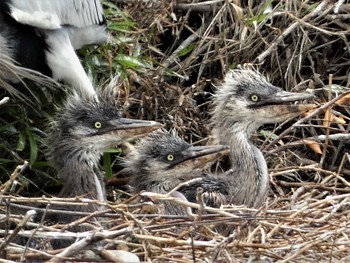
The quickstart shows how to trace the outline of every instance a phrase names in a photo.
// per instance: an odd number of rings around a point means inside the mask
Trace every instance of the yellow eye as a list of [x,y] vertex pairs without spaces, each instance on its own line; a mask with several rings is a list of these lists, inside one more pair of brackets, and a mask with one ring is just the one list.
[[102,126],[101,122],[97,122],[99,121],[95,122],[94,126],[95,126],[96,129],[100,129]]
[[173,154],[168,154],[166,158],[167,158],[168,161],[173,161],[175,158]]
[[250,101],[257,102],[260,100],[260,99],[258,95],[253,94],[254,95],[251,95],[250,99],[252,100]]

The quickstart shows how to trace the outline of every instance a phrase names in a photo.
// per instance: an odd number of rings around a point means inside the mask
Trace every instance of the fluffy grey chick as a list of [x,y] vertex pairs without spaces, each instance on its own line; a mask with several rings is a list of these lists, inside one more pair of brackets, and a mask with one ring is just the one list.
[[[164,130],[152,133],[141,139],[135,147],[135,151],[131,152],[124,160],[124,165],[131,178],[130,183],[135,192],[146,191],[166,194],[179,184],[199,175],[201,171],[195,171],[198,169],[203,169],[206,163],[216,160],[229,152],[229,147],[224,145],[204,146],[193,146],[180,138],[175,131],[168,132]],[[185,214],[183,207],[164,201],[165,214]],[[177,196],[181,195],[178,191]]]

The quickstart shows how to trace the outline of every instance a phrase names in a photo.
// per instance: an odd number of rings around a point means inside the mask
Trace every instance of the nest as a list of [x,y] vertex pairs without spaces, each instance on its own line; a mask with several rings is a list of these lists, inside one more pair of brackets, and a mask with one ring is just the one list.
[[[126,249],[146,261],[157,262],[244,262],[252,260],[278,261],[282,262],[344,261],[349,260],[348,252],[350,231],[349,222],[349,203],[350,193],[344,189],[342,194],[335,194],[334,182],[340,180],[339,175],[331,174],[320,184],[307,184],[300,186],[289,196],[268,198],[265,206],[258,210],[234,206],[226,206],[219,209],[206,207],[202,204],[189,203],[172,197],[168,194],[164,195],[146,192],[128,198],[121,202],[109,203],[107,210],[85,215],[80,219],[67,225],[48,225],[44,223],[29,223],[33,210],[27,212],[26,216],[3,215],[1,221],[16,223],[17,227],[13,231],[1,230],[3,235],[7,232],[1,246],[5,257],[12,260],[50,260],[54,262],[65,260],[78,260],[84,250],[88,250],[90,246],[98,242],[106,247],[96,252],[101,260],[113,260],[107,252],[114,249]],[[4,202],[10,206],[10,202],[48,204],[85,205],[93,200],[88,201],[81,198],[69,199],[47,198],[30,198],[2,196]],[[161,200],[165,200],[187,207],[196,209],[197,213],[184,216],[175,216],[161,214],[162,207],[154,204]],[[79,240],[65,248],[55,250],[46,246],[50,243],[68,239]],[[66,229],[87,225],[94,230],[87,232],[73,232]],[[99,223],[112,225],[109,229],[92,222],[94,217],[99,217]],[[23,246],[12,243],[14,238],[26,238]],[[139,202],[140,196],[148,198],[153,201]],[[31,244],[35,244],[35,248],[30,248]]]
[[[66,225],[49,225],[45,222],[39,223],[28,223],[33,215],[22,216],[11,214],[13,203],[50,203],[81,204],[98,201],[84,199],[26,198],[8,194],[15,179],[23,171],[15,170],[9,181],[1,186],[1,198],[4,204],[1,221],[9,228],[2,230],[0,249],[3,258],[14,260],[79,260],[75,255],[95,243],[102,241],[106,251],[113,249],[125,249],[137,255],[143,260],[154,262],[242,262],[257,260],[272,262],[302,262],[327,261],[344,262],[349,261],[350,229],[349,223],[350,181],[348,148],[349,142],[349,63],[350,59],[349,30],[349,15],[350,5],[342,1],[322,1],[313,4],[309,1],[274,1],[266,3],[259,1],[175,1],[168,3],[164,1],[149,1],[115,0],[116,4],[134,21],[138,22],[139,31],[131,33],[153,66],[150,70],[143,72],[128,71],[129,83],[121,86],[119,99],[125,110],[127,117],[155,120],[166,124],[166,128],[176,128],[185,140],[192,143],[206,144],[211,132],[208,123],[211,95],[227,70],[241,64],[251,64],[270,79],[272,83],[285,89],[295,91],[313,90],[317,96],[314,101],[319,108],[292,122],[287,122],[275,127],[266,125],[253,138],[264,154],[269,167],[271,187],[265,206],[257,210],[234,206],[228,206],[217,209],[178,200],[166,195],[143,193],[133,196],[126,193],[120,194],[107,204],[107,211],[90,214],[68,225],[86,224],[94,231],[77,233],[68,230]],[[195,208],[197,212],[184,216],[164,215],[157,202],[164,199],[189,207]],[[80,241],[59,250],[37,244],[37,248],[31,248],[31,240],[40,239],[39,243],[48,244],[54,239],[64,239],[78,236]],[[94,222],[93,217],[103,218],[106,224],[102,228]],[[137,46],[133,43],[126,47],[127,52],[132,53]],[[26,243],[19,245],[12,241],[26,237]],[[100,252],[95,252],[106,260],[112,260]],[[10,230],[10,222],[18,226]],[[150,201],[138,202],[146,197]]]

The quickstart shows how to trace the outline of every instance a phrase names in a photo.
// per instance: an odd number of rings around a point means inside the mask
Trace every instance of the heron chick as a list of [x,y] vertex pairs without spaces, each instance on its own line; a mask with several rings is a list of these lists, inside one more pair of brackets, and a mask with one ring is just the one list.
[[249,207],[258,207],[263,204],[269,189],[269,178],[267,165],[262,153],[251,141],[251,135],[261,126],[265,124],[272,124],[282,122],[298,116],[302,113],[315,107],[313,104],[292,104],[293,102],[310,99],[314,97],[311,93],[305,93],[287,92],[273,85],[263,76],[255,70],[245,69],[239,69],[228,72],[222,84],[217,90],[213,100],[214,107],[211,118],[212,132],[214,137],[218,143],[231,146],[229,157],[231,165],[231,169],[224,174],[217,177],[221,180],[225,180],[229,189],[229,193],[228,202],[237,205],[245,205]]
[[[126,171],[131,175],[130,185],[134,188],[134,192],[147,191],[166,194],[167,193],[181,183],[186,181],[194,177],[198,177],[199,172],[195,171],[198,169],[202,170],[207,163],[218,159],[229,152],[229,147],[224,145],[202,146],[193,146],[180,138],[174,130],[170,132],[163,130],[152,133],[145,137],[141,138],[135,147],[135,150],[125,157],[123,161]],[[164,202],[165,214],[184,214],[185,212],[183,208],[168,202]]]
[[[64,180],[64,184],[60,196],[65,197],[73,197],[78,196],[106,202],[105,186],[103,173],[99,170],[99,160],[105,149],[146,134],[161,127],[161,124],[153,121],[136,120],[132,119],[122,118],[117,109],[113,97],[108,91],[102,93],[98,93],[98,97],[94,96],[88,97],[81,97],[76,93],[69,95],[63,107],[56,116],[49,133],[49,158],[54,168],[58,171],[58,176]],[[78,211],[95,211],[98,209],[93,205],[80,207],[73,208]]]

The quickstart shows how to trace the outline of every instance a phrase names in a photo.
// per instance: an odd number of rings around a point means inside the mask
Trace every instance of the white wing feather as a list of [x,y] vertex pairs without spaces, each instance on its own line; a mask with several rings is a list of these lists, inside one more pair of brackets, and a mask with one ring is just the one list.
[[96,25],[103,23],[104,19],[102,6],[100,0],[11,0],[11,14],[18,22],[45,29],[57,29],[64,25],[82,28],[87,26]]

